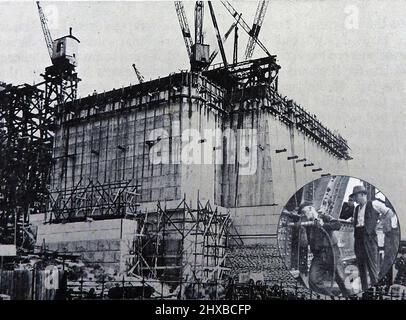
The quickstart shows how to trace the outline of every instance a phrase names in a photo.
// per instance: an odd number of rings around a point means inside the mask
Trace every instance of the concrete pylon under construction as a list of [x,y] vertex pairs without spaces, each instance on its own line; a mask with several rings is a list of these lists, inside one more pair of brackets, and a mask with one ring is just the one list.
[[[54,142],[50,208],[44,218],[45,224],[39,223],[37,243],[45,243],[52,249],[86,253],[89,261],[99,251],[97,242],[113,239],[117,240],[117,247],[106,250],[103,265],[108,260],[111,266],[124,271],[126,266],[124,245],[135,236],[126,237],[132,229],[139,236],[142,226],[137,219],[141,214],[149,224],[158,223],[157,203],[169,210],[177,208],[182,201],[192,218],[204,211],[198,205],[210,203],[211,209],[205,212],[220,211],[219,217],[227,217],[227,234],[217,228],[218,235],[238,238],[241,244],[275,244],[276,230],[281,210],[291,196],[305,184],[324,175],[347,172],[348,148],[347,142],[321,124],[319,120],[294,102],[278,94],[276,71],[280,69],[273,56],[230,66],[226,69],[221,67],[198,73],[182,72],[137,85],[90,96],[60,105]],[[66,234],[79,234],[75,248],[68,244]],[[177,215],[176,228],[182,228],[182,222]],[[217,226],[225,225],[225,218],[219,218]],[[115,221],[128,221],[120,225]]]

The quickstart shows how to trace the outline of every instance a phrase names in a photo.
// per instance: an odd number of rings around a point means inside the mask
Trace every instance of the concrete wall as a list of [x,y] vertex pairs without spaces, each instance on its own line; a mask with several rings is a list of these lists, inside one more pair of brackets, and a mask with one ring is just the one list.
[[110,268],[118,272],[126,270],[133,238],[137,230],[137,225],[136,221],[123,219],[114,219],[112,220],[106,220],[87,222],[80,222],[61,224],[44,224],[38,225],[37,238],[37,246],[45,245],[47,249],[60,252],[80,254],[84,262],[90,265],[100,265],[106,268]]
[[[221,119],[215,107],[219,107],[222,95],[222,91],[204,78],[189,74],[185,74],[181,81],[172,84],[177,88],[169,87],[170,78],[165,80],[169,83],[161,88],[151,87],[151,93],[147,94],[144,89],[135,90],[130,97],[117,101],[106,99],[101,102],[88,104],[84,101],[79,103],[81,111],[71,118],[67,115],[60,119],[60,125],[55,135],[54,157],[55,161],[52,176],[51,189],[56,195],[59,190],[68,190],[80,185],[84,186],[90,181],[97,181],[103,185],[132,180],[130,185],[141,184],[142,202],[180,200],[186,194],[189,199],[196,201],[198,193],[203,200],[213,199],[216,177],[220,175],[220,171],[215,169],[214,162],[203,166],[199,163],[181,165],[182,151],[185,145],[197,144],[201,151],[200,158],[208,154],[203,152],[204,144],[198,141],[203,138],[206,129],[221,129]],[[182,133],[188,129],[198,130],[199,138],[187,137],[182,140]],[[199,156],[196,151],[190,158]]]
[[[255,101],[243,100],[231,105],[222,105],[223,91],[203,78],[185,73],[182,79],[174,83],[170,78],[162,80],[165,85],[156,88],[150,83],[143,85],[151,87],[151,93],[138,92],[136,88],[127,95],[97,103],[80,102],[80,113],[71,119],[61,119],[61,125],[56,133],[54,156],[55,160],[51,189],[55,192],[75,187],[81,181],[96,180],[105,185],[131,180],[141,185],[141,209],[154,209],[157,201],[180,202],[185,196],[188,204],[195,204],[198,197],[203,203],[209,200],[212,204],[228,209],[232,212],[236,229],[248,243],[268,242],[275,238],[277,220],[283,207],[291,196],[304,185],[326,173],[347,173],[347,164],[330,153],[316,141],[294,127],[288,125],[263,106],[269,106],[269,97],[262,91]],[[207,129],[224,131],[213,136],[204,136]],[[239,128],[257,130],[255,135],[238,132]],[[298,160],[306,157],[306,162],[288,161],[287,156],[298,156]],[[253,170],[247,170],[243,160],[255,165]],[[170,159],[170,163],[160,163],[159,159]],[[187,129],[191,130],[189,136],[181,136]],[[194,164],[184,163],[185,159],[194,160]],[[313,163],[313,167],[304,167],[304,163]],[[315,168],[322,168],[322,171],[312,172]],[[285,148],[287,152],[275,152]],[[219,108],[228,111],[222,113]]]
[[[81,122],[61,127],[56,134],[56,147],[53,152],[56,162],[53,173],[52,188],[56,190],[61,187],[65,189],[73,188],[81,181],[85,184],[88,179],[98,181],[102,184],[106,184],[130,180],[138,181],[142,186],[142,197],[144,201],[163,199],[181,199],[179,165],[173,164],[166,164],[152,165],[149,156],[150,148],[145,141],[150,140],[151,130],[162,128],[172,132],[171,124],[175,121],[180,121],[179,114],[179,104],[159,104],[153,107],[141,106],[128,113],[123,114],[117,113],[109,117],[101,118],[95,117],[86,122]],[[173,135],[173,139],[167,152],[176,154],[180,139],[179,133]],[[64,157],[65,149],[63,144],[68,140],[69,148],[68,154],[72,157]],[[137,102],[131,101],[130,105]]]
[[[227,164],[223,166],[222,199],[221,205],[230,209],[234,217],[234,223],[246,244],[265,243],[275,243],[279,215],[291,196],[306,184],[321,177],[321,174],[334,173],[344,174],[348,172],[347,161],[339,159],[325,149],[318,143],[297,129],[286,124],[261,106],[268,103],[265,98],[248,107],[246,103],[236,106],[241,109],[239,113],[232,114],[225,123],[225,127],[229,127],[234,130],[241,129],[255,129],[257,133],[255,139],[249,139],[244,143],[240,143],[239,139],[234,139],[234,146],[228,149],[236,150],[236,152],[226,154],[227,159],[236,157],[240,149],[244,152],[243,156],[254,162],[256,168],[251,174],[241,175],[241,164],[239,170],[235,164]],[[296,155],[299,159],[306,158],[305,162],[296,162],[296,158],[288,161],[287,157]],[[315,165],[308,167],[304,167],[305,163],[312,163]],[[279,153],[275,151],[284,149],[288,151]],[[320,168],[324,170],[315,172],[311,170]],[[245,145],[250,148],[245,150]],[[227,140],[233,142],[232,138]]]

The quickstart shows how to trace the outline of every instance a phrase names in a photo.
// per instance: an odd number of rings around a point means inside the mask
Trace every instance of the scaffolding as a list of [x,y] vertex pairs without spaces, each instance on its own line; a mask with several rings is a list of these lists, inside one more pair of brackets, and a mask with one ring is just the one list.
[[230,218],[230,213],[221,213],[217,208],[213,208],[208,200],[204,205],[197,199],[197,205],[194,209],[183,199],[176,207],[168,208],[166,204],[157,203],[156,211],[142,213],[137,216],[139,230],[135,237],[133,246],[134,256],[134,264],[131,268],[133,273],[145,279],[157,279],[178,290],[183,297],[190,298],[196,298],[203,294],[201,290],[209,285],[215,295],[225,271],[226,248],[233,241],[238,244],[242,244]]
[[246,97],[245,100],[254,99],[258,99],[258,96],[264,96],[265,100],[262,107],[269,112],[283,123],[290,127],[294,127],[312,139],[319,144],[327,151],[331,153],[339,159],[350,160],[353,158],[349,155],[349,148],[348,143],[339,133],[334,133],[325,126],[321,122],[316,116],[311,114],[294,101],[283,96],[271,87],[269,86],[260,86],[254,93]]
[[[75,100],[77,96],[78,84],[81,80],[75,71],[75,66],[67,63],[60,65],[53,65],[46,68],[45,72],[42,76],[46,82],[42,83],[45,85],[45,94],[44,98],[46,106],[51,106],[58,105],[59,107],[57,111],[59,113],[64,112],[64,104],[70,101]],[[49,114],[53,116],[54,110],[49,110],[53,112]]]
[[87,219],[92,219],[96,220],[114,218],[128,218],[136,216],[139,203],[139,196],[138,189],[140,186],[132,180],[116,182],[116,183],[103,184],[96,180],[89,180],[85,183],[81,181],[72,188],[54,191],[50,193],[47,213],[45,221],[51,223],[59,223],[83,221]]
[[50,132],[50,123],[44,100],[44,92],[35,86],[26,84],[18,86],[5,85],[0,93],[0,150],[1,154],[0,165],[0,234],[2,243],[14,243],[21,246],[25,227],[28,222],[28,213],[36,212],[44,208],[44,204],[47,193],[47,184],[50,176],[49,165],[51,161],[52,136]]
[[49,195],[48,188],[51,176],[52,152],[56,113],[62,111],[64,103],[77,99],[77,85],[80,80],[77,76],[74,66],[64,65],[54,66],[46,67],[43,82],[33,85],[26,84],[17,86],[2,83],[0,93],[0,149],[2,156],[0,160],[0,236],[3,243],[13,243],[19,246],[24,244],[25,235],[29,234],[26,227],[29,223],[29,215],[45,211]]
[[277,64],[275,55],[267,57],[253,60],[239,62],[225,66],[221,63],[210,66],[208,70],[203,72],[203,75],[215,83],[228,90],[233,92],[237,90],[241,90],[265,84],[270,85],[274,90],[278,91],[278,79],[279,71],[281,67]]

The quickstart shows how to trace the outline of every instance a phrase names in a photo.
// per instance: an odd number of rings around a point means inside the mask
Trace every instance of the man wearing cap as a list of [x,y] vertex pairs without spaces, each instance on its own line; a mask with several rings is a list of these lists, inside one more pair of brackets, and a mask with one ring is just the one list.
[[[377,200],[371,201],[367,199],[367,192],[364,186],[358,185],[359,186],[354,186],[352,196],[358,205],[355,207],[353,223],[354,227],[354,250],[357,262],[358,271],[361,281],[362,291],[366,291],[370,285],[375,285],[378,281],[378,243],[376,229],[379,219],[393,213],[391,209],[387,207],[381,202]],[[368,283],[368,275],[370,281]]]

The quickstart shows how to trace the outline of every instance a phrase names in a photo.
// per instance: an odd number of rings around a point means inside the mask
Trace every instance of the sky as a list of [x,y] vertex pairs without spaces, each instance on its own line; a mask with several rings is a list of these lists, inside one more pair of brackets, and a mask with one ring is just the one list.
[[[328,127],[339,132],[348,140],[353,158],[349,164],[350,174],[373,184],[389,198],[398,213],[402,227],[406,230],[406,204],[404,198],[406,183],[406,110],[404,104],[406,100],[406,0],[342,0],[271,0],[260,35],[261,40],[272,54],[276,54],[282,67],[279,78],[280,91],[316,115]],[[180,69],[188,69],[188,58],[173,3],[169,1],[152,1],[98,2],[94,1],[54,2],[41,2],[50,22],[53,39],[65,35],[72,25],[74,35],[80,39],[78,74],[81,79],[79,95],[86,96],[94,90],[100,92],[138,83],[131,66],[134,62],[147,80],[167,75]],[[0,2],[0,81],[16,84],[41,82],[40,74],[50,62],[42,33],[35,2]],[[256,1],[234,1],[233,5],[251,25],[255,13]],[[214,5],[221,33],[225,32],[234,20],[218,1]],[[206,5],[205,24],[205,40],[214,47],[216,38]],[[189,24],[193,31],[193,1],[184,1]],[[243,55],[247,37],[240,28],[239,56]],[[232,60],[232,40],[225,44],[228,58]],[[257,47],[253,57],[264,56]]]

